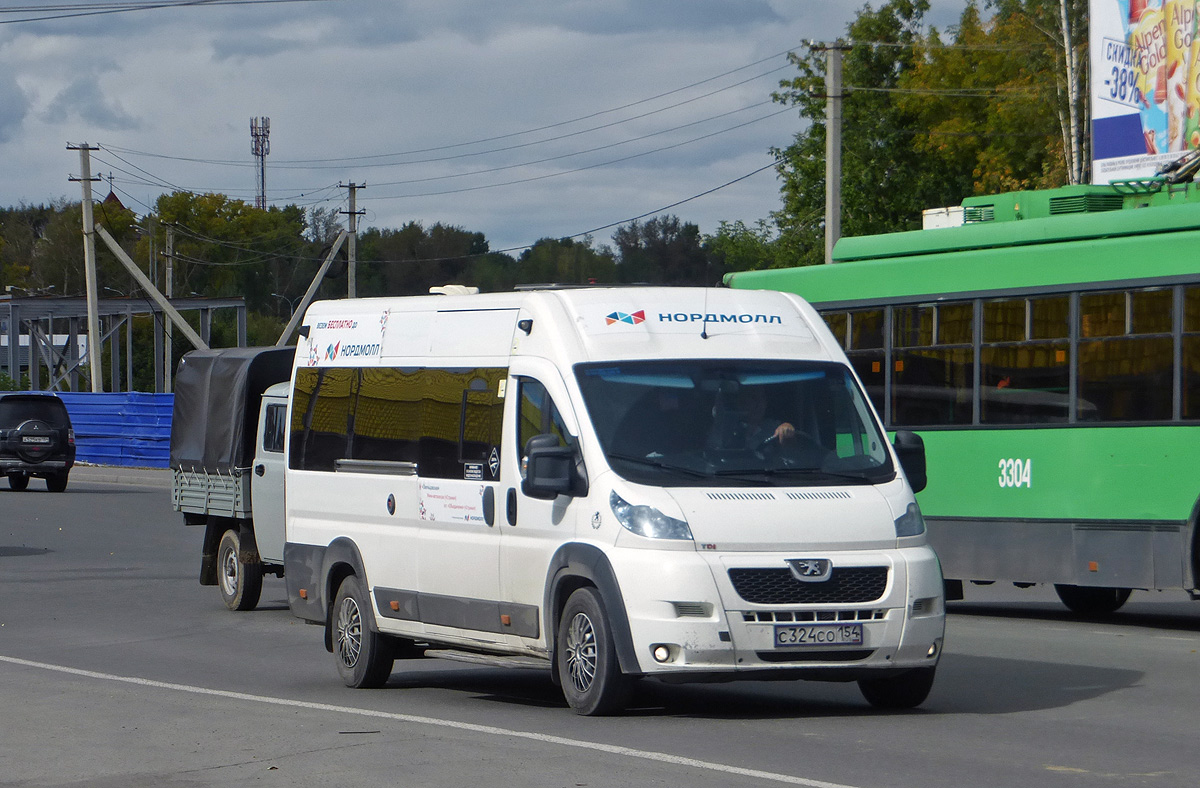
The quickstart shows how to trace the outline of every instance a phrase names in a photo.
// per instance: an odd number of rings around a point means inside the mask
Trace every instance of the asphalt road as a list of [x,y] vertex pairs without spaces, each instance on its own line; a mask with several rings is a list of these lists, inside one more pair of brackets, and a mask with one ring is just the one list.
[[288,613],[282,581],[268,578],[259,610],[242,614],[226,611],[215,588],[197,585],[201,529],[185,527],[171,508],[165,474],[79,470],[64,494],[49,494],[36,479],[23,494],[0,487],[0,786],[190,787],[195,786],[484,786],[488,788],[642,786],[948,786],[1194,786],[1200,761],[1194,732],[1200,701],[1200,606],[1182,594],[1139,594],[1110,622],[1077,621],[1044,589],[968,588],[968,600],[951,605],[944,658],[930,699],[916,712],[889,714],[870,709],[853,684],[775,683],[643,687],[635,709],[618,718],[581,718],[567,707],[545,673],[470,666],[432,659],[398,662],[386,689],[359,691],[343,688],[317,629]]

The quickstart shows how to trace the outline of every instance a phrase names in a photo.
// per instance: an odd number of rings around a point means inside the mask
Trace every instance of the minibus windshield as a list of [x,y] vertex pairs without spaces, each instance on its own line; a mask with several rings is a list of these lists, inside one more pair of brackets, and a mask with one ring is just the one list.
[[631,481],[662,486],[822,486],[852,484],[876,484],[894,478],[895,472],[882,434],[848,366],[823,361],[719,360],[660,360],[576,365],[575,370],[586,408],[612,470]]

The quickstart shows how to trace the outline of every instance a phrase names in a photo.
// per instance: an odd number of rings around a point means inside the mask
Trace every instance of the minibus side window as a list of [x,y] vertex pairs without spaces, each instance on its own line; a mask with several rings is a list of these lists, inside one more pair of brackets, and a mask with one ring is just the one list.
[[530,438],[542,434],[552,434],[558,436],[559,446],[575,446],[575,440],[566,429],[560,413],[543,384],[536,380],[524,377],[519,379],[520,387],[518,435],[518,451],[524,454],[524,449]]
[[499,384],[507,375],[507,370],[500,368],[478,368],[474,369],[422,369],[420,375],[420,395],[418,413],[419,433],[417,453],[418,475],[433,478],[486,480],[498,478],[504,401],[499,397]]
[[299,469],[333,471],[337,460],[346,456],[352,415],[353,390],[357,387],[357,370],[348,368],[297,369],[294,397],[290,467]]
[[352,459],[391,462],[416,462],[419,433],[417,414],[420,406],[418,378],[422,371],[414,368],[368,368],[362,370],[354,411]]

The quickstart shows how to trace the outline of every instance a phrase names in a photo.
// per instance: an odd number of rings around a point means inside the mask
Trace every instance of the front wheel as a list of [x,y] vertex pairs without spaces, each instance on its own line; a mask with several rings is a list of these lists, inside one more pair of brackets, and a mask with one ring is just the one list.
[[892,710],[911,709],[923,703],[930,693],[935,677],[935,667],[908,670],[881,678],[862,679],[857,682],[864,697],[873,707]]
[[350,575],[343,580],[336,594],[333,611],[333,642],[338,671],[346,685],[353,688],[375,688],[383,686],[390,675],[394,661],[394,652],[388,637],[372,630],[370,626],[368,610],[369,600],[362,584],[356,576]]
[[218,583],[223,600],[230,610],[245,611],[254,609],[259,601],[262,585],[262,565],[255,555],[253,560],[248,560],[242,551],[241,539],[237,531],[230,529],[224,533],[219,544],[217,561]]
[[1105,616],[1113,613],[1125,604],[1131,593],[1131,589],[1107,587],[1090,587],[1055,584],[1055,590],[1064,605],[1074,612],[1086,616]]
[[631,680],[621,672],[611,631],[601,600],[595,588],[583,587],[573,592],[568,599],[559,622],[555,661],[559,680],[567,702],[578,714],[590,716],[610,714],[622,711],[630,698]]

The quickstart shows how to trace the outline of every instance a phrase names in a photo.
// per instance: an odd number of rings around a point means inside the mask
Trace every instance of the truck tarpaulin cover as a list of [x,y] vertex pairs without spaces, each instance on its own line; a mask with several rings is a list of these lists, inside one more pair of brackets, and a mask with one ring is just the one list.
[[252,347],[191,351],[184,356],[177,370],[170,450],[170,466],[174,469],[228,472],[251,465],[255,450],[256,426],[263,391],[273,384],[289,380],[295,351],[294,347]]

